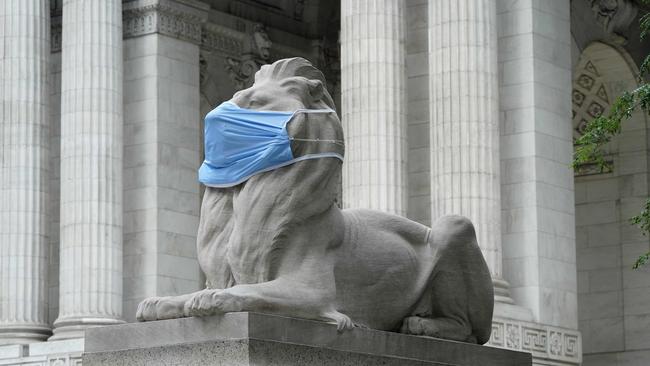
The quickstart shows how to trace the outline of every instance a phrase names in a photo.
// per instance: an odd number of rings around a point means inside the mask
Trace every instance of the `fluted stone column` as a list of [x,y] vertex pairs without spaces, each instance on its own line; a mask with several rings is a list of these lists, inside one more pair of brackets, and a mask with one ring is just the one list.
[[346,141],[346,154],[343,173],[343,203],[344,207],[377,209],[405,216],[407,200],[405,109],[405,53],[404,0],[346,0],[341,2],[341,83],[342,119]]
[[47,213],[49,166],[48,156],[49,126],[49,90],[47,78],[50,49],[50,13],[49,2],[45,0],[5,0],[0,3],[0,150],[0,339],[0,344],[14,344],[27,343],[46,339],[50,333],[47,317],[47,299],[48,217]]
[[494,280],[497,299],[510,302],[507,291],[507,285],[502,280],[500,208],[499,119],[496,8],[494,0],[447,0],[429,2],[429,43],[430,93],[430,140],[432,215],[432,222],[446,214],[459,214],[470,218],[476,227],[478,240]]
[[87,1],[81,0],[65,0],[63,5],[61,127],[60,287],[59,317],[56,321],[53,339],[62,339],[82,336],[86,327],[119,323],[122,313],[122,64],[122,0]]

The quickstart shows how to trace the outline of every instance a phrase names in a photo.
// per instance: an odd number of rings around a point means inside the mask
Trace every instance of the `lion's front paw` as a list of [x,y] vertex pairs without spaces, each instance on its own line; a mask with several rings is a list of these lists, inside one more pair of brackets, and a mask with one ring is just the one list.
[[184,311],[187,316],[206,316],[221,313],[243,311],[243,300],[238,296],[231,293],[226,290],[203,290],[191,297],[185,304]]
[[354,328],[354,324],[352,320],[346,315],[337,311],[331,311],[324,314],[323,318],[327,320],[332,320],[336,322],[338,331],[350,330],[350,329]]
[[155,303],[158,298],[153,296],[152,298],[148,298],[140,302],[137,309],[136,314],[136,320],[141,322],[146,321],[155,320]]
[[144,300],[139,304],[136,314],[136,319],[139,321],[148,321],[168,319],[183,317],[183,302],[178,301],[173,297],[152,297]]
[[404,319],[400,331],[401,333],[426,336],[446,339],[464,342],[476,343],[476,338],[472,333],[472,328],[468,324],[459,322],[455,319],[442,317],[430,318],[415,316],[411,316]]
[[400,331],[401,333],[415,335],[424,335],[425,331],[423,322],[423,318],[416,316],[412,316],[404,319]]

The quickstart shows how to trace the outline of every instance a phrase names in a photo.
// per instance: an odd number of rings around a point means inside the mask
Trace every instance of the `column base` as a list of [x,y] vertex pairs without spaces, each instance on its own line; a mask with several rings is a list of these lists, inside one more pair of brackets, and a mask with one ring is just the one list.
[[47,340],[49,341],[62,340],[76,338],[83,338],[85,334],[85,330],[89,328],[121,324],[126,322],[118,319],[110,318],[84,317],[75,317],[71,318],[59,318],[54,323],[53,335]]
[[531,310],[525,307],[518,305],[516,305],[510,294],[508,282],[502,279],[493,279],[494,292],[495,296],[495,300],[493,318],[505,318],[530,322],[535,321]]
[[42,325],[0,325],[0,345],[26,344],[45,341],[52,333],[51,327],[44,324]]

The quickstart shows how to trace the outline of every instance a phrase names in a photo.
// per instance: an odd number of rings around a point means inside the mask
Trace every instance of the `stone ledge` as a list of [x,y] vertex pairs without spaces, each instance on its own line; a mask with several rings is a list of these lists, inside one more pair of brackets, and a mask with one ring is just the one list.
[[451,341],[358,328],[338,333],[335,325],[322,322],[255,313],[229,313],[223,315],[204,318],[188,318],[163,321],[117,325],[86,330],[84,366],[107,365],[119,361],[121,365],[159,364],[176,364],[180,360],[185,364],[222,364],[226,365],[271,364],[302,365],[307,364],[327,364],[374,365],[380,361],[388,365],[479,365],[484,366],[531,365],[531,354]]
[[41,365],[72,366],[81,365],[81,359],[84,348],[84,339],[82,338],[44,342],[37,342],[26,345],[22,345],[0,346],[0,366],[4,365],[9,366],[32,366]]

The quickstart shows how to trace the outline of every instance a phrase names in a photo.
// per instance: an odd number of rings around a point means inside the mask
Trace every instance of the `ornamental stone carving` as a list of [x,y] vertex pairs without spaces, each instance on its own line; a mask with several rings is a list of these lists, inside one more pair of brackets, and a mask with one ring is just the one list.
[[125,38],[134,37],[154,33],[158,33],[184,40],[197,44],[200,44],[202,40],[202,25],[207,19],[207,15],[208,5],[197,3],[191,3],[201,7],[196,7],[169,0],[138,0],[130,2],[123,3],[123,33]]
[[[587,124],[592,120],[609,111],[611,104],[608,88],[600,72],[591,60],[588,60],[576,68],[573,85],[572,98],[573,143],[583,135]],[[603,171],[598,164],[592,163],[583,164],[579,166],[575,173],[576,176],[584,176],[612,172],[613,160],[609,157],[606,158],[608,164]]]
[[520,327],[518,327],[513,324],[505,324],[506,332],[506,348],[512,349],[516,349],[520,347]]
[[243,58],[239,59],[231,57],[227,57],[225,61],[225,68],[229,75],[236,89],[239,90],[243,89],[247,86],[251,85],[255,74],[261,65],[252,58]]
[[619,43],[625,43],[627,39],[623,35],[637,15],[638,11],[638,6],[631,0],[591,0],[591,5],[594,16],[596,20],[602,27],[606,34]]
[[210,23],[206,23],[203,27],[203,31],[201,43],[201,48],[209,52],[215,52],[233,57],[238,57],[243,53],[246,37],[244,33],[216,24]]
[[550,334],[549,338],[550,340],[549,347],[549,351],[551,355],[561,355],[563,350],[562,334],[556,331],[552,331],[548,333]]
[[262,23],[252,23],[243,25],[248,29],[248,35],[241,44],[241,53],[238,55],[234,55],[226,58],[224,66],[237,90],[243,89],[252,85],[254,75],[262,65],[267,64],[270,59],[272,43]]
[[252,43],[252,47],[254,52],[261,60],[268,61],[270,54],[270,50],[272,43],[269,38],[268,34],[266,33],[264,25],[260,23],[253,25]]
[[510,319],[495,318],[492,322],[492,335],[487,345],[496,347],[529,352],[537,359],[544,359],[553,361],[578,365],[582,361],[580,333],[574,330],[531,323]]

